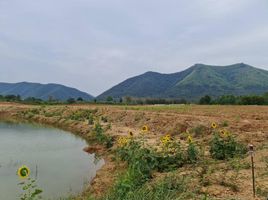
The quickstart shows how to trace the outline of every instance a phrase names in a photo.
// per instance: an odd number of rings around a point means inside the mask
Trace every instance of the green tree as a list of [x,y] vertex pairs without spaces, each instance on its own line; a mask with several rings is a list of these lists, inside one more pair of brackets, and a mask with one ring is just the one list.
[[83,98],[82,97],[78,97],[77,100],[78,101],[83,101]]
[[129,104],[132,102],[132,98],[130,96],[126,96],[125,99],[126,103]]
[[211,103],[211,97],[209,95],[205,95],[205,96],[200,98],[199,103],[199,104],[203,105],[207,105]]
[[68,104],[72,104],[76,102],[74,98],[69,98],[67,101]]
[[112,102],[113,101],[113,97],[112,96],[108,96],[106,99],[107,102]]

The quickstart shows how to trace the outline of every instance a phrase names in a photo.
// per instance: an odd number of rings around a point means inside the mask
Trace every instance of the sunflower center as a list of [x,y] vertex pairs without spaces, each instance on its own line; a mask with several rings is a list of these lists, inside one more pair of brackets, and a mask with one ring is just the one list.
[[23,177],[27,176],[28,172],[29,171],[25,168],[21,170],[21,176],[23,176]]

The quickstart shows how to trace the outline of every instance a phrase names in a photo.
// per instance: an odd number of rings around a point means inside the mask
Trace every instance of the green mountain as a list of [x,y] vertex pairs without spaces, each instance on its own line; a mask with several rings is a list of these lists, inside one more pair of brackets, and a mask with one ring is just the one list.
[[154,72],[147,72],[144,74],[128,79],[110,89],[98,96],[98,99],[105,99],[109,96],[114,98],[118,98],[126,96],[139,97],[166,98],[183,98],[189,100],[196,100],[207,94],[214,97],[226,94],[240,95],[257,94],[268,92],[268,71],[256,68],[243,63],[226,66],[216,66],[200,64],[197,64],[181,72],[170,74],[162,74]]
[[63,85],[57,84],[43,84],[37,83],[21,82],[19,83],[0,83],[0,95],[20,95],[22,99],[24,99],[28,97],[33,97],[38,98],[43,100],[47,100],[50,98],[57,100],[66,100],[70,98],[76,98],[81,97],[85,100],[92,100],[93,98],[94,97],[84,92],[82,92],[74,88],[67,87]]

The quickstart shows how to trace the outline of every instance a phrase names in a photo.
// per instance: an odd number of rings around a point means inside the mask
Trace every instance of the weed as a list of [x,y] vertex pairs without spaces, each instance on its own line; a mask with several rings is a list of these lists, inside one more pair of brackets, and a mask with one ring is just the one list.
[[21,200],[32,200],[41,199],[41,196],[40,196],[43,191],[42,190],[37,188],[36,181],[34,179],[28,178],[27,180],[20,183],[19,182],[19,186],[20,184],[23,192],[20,197]]
[[200,136],[205,135],[203,134],[207,132],[207,128],[205,126],[201,125],[197,125],[197,126],[191,129],[190,132],[194,134],[193,135],[197,137]]
[[199,153],[199,152],[195,144],[194,143],[190,143],[187,149],[186,160],[187,162],[192,163],[196,163],[198,159]]
[[229,126],[229,122],[225,120],[225,122],[224,120],[221,124],[222,127],[228,127]]

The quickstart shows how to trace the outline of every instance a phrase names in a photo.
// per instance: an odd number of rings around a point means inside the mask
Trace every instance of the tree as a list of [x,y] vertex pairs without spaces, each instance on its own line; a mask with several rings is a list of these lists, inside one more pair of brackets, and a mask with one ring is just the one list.
[[129,104],[132,102],[132,98],[130,96],[126,96],[125,99],[126,103]]
[[106,99],[107,102],[112,102],[113,101],[113,97],[112,96],[108,96]]
[[203,96],[205,97],[200,98],[199,104],[204,105],[209,105],[211,102],[211,97],[208,95]]
[[77,100],[78,101],[83,101],[83,98],[82,97],[78,97]]
[[224,95],[215,100],[215,103],[223,105],[235,105],[236,103],[236,97],[233,95]]
[[67,101],[68,104],[72,104],[76,102],[74,98],[69,98]]
[[6,95],[5,98],[7,101],[16,101],[17,100],[17,96],[15,95]]

